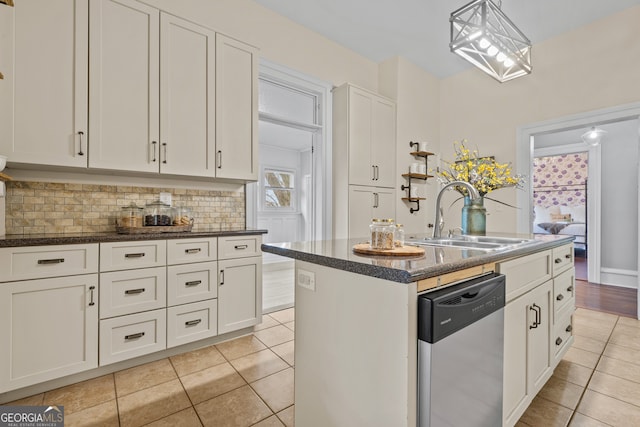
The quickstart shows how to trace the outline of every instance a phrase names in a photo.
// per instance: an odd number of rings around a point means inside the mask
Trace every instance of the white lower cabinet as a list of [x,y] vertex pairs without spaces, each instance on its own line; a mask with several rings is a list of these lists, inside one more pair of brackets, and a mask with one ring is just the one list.
[[0,393],[39,383],[98,367],[98,274],[93,274],[35,280],[0,283],[0,356]]
[[573,342],[572,329],[572,315],[575,309],[574,284],[574,269],[570,268],[572,261],[573,245],[566,245],[555,249],[503,262],[497,264],[498,271],[506,275],[507,287],[507,302],[505,309],[503,412],[503,426],[514,426],[538,393],[552,375],[555,368]]
[[395,190],[387,188],[355,186],[351,185],[349,188],[349,204],[348,227],[348,234],[349,238],[359,238],[370,237],[370,231],[369,226],[372,218],[395,218]]
[[100,365],[102,366],[166,349],[166,308],[152,311],[105,319],[100,321]]
[[217,299],[211,299],[203,301],[171,307],[167,308],[167,347],[173,347],[217,335]]
[[262,314],[262,288],[261,284],[262,270],[262,257],[249,257],[245,258],[222,260],[218,261],[219,274],[218,281],[218,333],[224,333],[255,325],[260,323]]

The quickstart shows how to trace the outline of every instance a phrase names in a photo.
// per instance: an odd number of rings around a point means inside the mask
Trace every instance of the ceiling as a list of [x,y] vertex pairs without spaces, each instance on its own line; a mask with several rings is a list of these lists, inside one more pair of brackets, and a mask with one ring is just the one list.
[[[472,66],[449,51],[449,17],[451,13],[471,0],[254,0],[258,3],[378,63],[396,56],[402,56],[438,78],[443,78],[457,73]],[[640,4],[640,0],[503,0],[501,9],[533,43],[533,66],[535,71],[535,44],[603,17]],[[500,5],[500,0],[495,0],[496,4]]]

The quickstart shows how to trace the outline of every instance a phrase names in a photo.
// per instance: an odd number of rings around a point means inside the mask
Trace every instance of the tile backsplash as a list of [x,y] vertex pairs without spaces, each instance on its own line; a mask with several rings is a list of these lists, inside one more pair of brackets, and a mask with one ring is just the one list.
[[89,232],[115,232],[115,220],[123,206],[127,206],[132,202],[142,207],[149,202],[158,199],[160,192],[172,193],[172,206],[187,207],[191,209],[194,217],[194,230],[207,230],[225,228],[245,228],[245,193],[241,191],[218,191],[130,186],[56,183],[21,181],[7,182],[6,203],[6,234],[70,233]]

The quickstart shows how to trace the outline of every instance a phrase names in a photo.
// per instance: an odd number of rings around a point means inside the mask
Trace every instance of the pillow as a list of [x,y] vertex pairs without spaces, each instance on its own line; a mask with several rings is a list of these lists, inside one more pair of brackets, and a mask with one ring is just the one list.
[[551,214],[551,219],[553,222],[560,221],[568,221],[568,222],[572,221],[572,217],[570,213],[562,213],[558,214]]
[[586,210],[584,204],[579,206],[562,206],[562,213],[569,214],[574,222],[578,222],[585,223],[586,221]]
[[552,222],[551,219],[551,215],[548,209],[535,205],[534,208],[535,221],[534,221],[536,224],[548,222]]

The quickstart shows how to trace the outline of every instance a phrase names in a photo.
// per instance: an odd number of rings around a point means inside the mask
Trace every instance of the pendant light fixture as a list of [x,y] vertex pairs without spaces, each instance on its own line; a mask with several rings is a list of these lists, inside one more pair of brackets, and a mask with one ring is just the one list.
[[588,145],[593,146],[597,146],[601,141],[604,136],[607,132],[594,126],[588,131],[584,133],[581,137],[584,142]]
[[475,0],[451,13],[450,20],[450,49],[500,82],[504,82],[531,73],[531,42],[511,21],[501,10],[501,0],[497,6],[492,0]]

